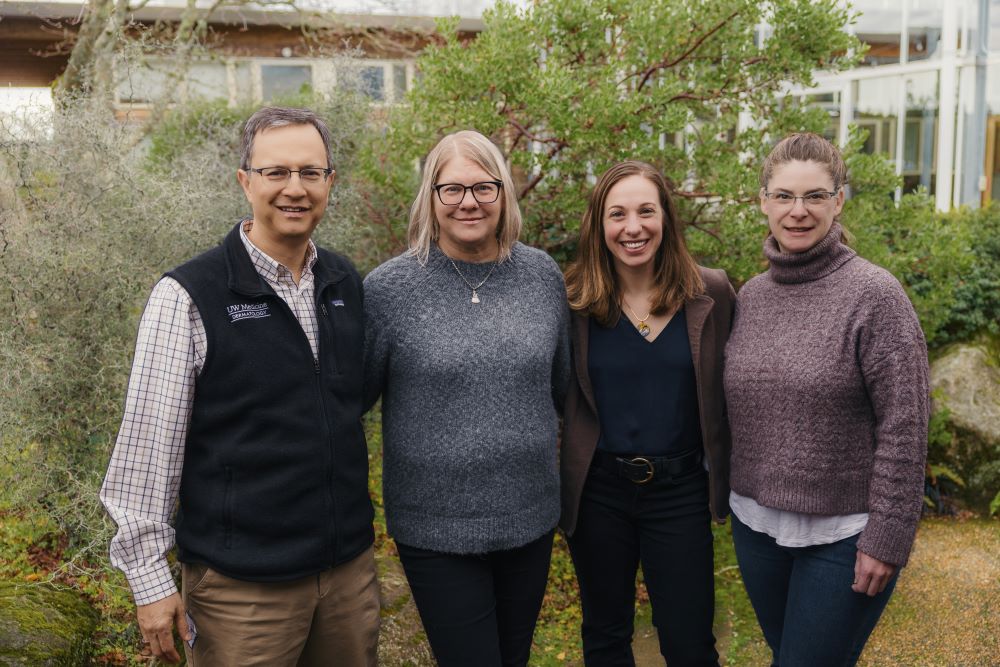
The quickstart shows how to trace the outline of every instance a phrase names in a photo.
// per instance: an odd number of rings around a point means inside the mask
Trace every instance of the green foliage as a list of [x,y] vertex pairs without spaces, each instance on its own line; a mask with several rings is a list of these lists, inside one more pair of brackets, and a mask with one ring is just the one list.
[[[381,238],[390,246],[404,237],[404,203],[412,200],[417,178],[413,167],[445,132],[472,127],[493,138],[507,152],[517,177],[526,225],[523,240],[546,250],[563,263],[573,256],[577,230],[594,175],[621,159],[638,158],[657,164],[677,186],[680,214],[692,229],[692,247],[708,262],[730,268],[739,276],[752,275],[759,266],[757,219],[749,206],[758,189],[753,171],[767,149],[767,136],[778,136],[794,129],[820,130],[827,120],[821,111],[780,103],[784,83],[811,83],[813,68],[842,69],[853,64],[861,43],[840,29],[851,16],[835,2],[726,0],[710,3],[634,0],[595,3],[578,0],[554,0],[521,9],[502,1],[484,15],[485,30],[471,43],[460,39],[454,22],[441,22],[442,44],[429,48],[418,61],[421,83],[408,97],[408,104],[392,112],[386,133],[374,139],[366,154],[366,174],[372,178],[373,191],[387,201]],[[735,133],[741,112],[762,120],[762,126]],[[773,36],[760,45],[754,31],[765,18],[775,27]]]
[[147,155],[147,168],[168,170],[194,148],[202,149],[209,147],[220,154],[220,164],[232,164],[239,153],[241,123],[253,112],[249,105],[236,108],[231,107],[223,100],[196,100],[166,117],[163,122],[152,128],[149,139],[149,149]]
[[[9,569],[64,581],[91,598],[103,612],[95,644],[98,655],[131,656],[135,653],[134,611],[125,582],[107,563],[107,545],[114,528],[96,498],[120,419],[138,320],[150,288],[164,271],[214,245],[249,208],[236,181],[240,124],[252,109],[228,109],[215,103],[176,107],[163,123],[150,128],[116,122],[102,101],[68,98],[50,115],[27,109],[13,122],[0,116],[0,269],[4,276],[0,290],[0,384],[8,389],[0,393],[0,466],[8,483],[0,495],[0,506],[29,525],[39,519],[67,541],[57,551],[42,539],[30,546],[52,553],[57,562],[42,564],[10,560]],[[366,130],[368,104],[357,95],[316,94],[284,101],[312,107],[329,119],[339,175],[349,181],[358,140]],[[329,216],[356,220],[354,190],[338,182]],[[351,246],[352,224],[325,225],[316,232],[323,245]]]
[[990,503],[989,510],[989,516],[995,516],[1000,514],[1000,491],[998,491],[996,495]]
[[1000,487],[1000,442],[987,442],[977,435],[955,425],[947,408],[939,408],[932,413],[929,424],[927,464],[927,473],[925,479],[925,503],[929,509],[937,513],[953,514],[961,507],[968,507],[978,512],[988,509],[993,512],[991,499]]
[[[966,253],[950,305],[944,312],[938,326],[936,341],[940,344],[972,340],[978,336],[986,335],[996,340],[1000,339],[1000,202],[993,201],[991,206],[977,210],[961,209],[944,216],[944,224],[951,229],[956,236],[962,236],[966,241]],[[915,283],[915,289],[922,288],[921,283]]]

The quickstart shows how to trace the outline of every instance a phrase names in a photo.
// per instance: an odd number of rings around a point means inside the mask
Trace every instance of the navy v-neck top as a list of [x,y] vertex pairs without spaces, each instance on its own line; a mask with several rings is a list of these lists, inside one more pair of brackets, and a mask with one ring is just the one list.
[[659,456],[679,454],[702,446],[696,382],[684,309],[682,307],[673,317],[661,333],[651,343],[642,337],[632,323],[623,314],[615,327],[605,328],[591,319],[589,325],[588,369],[601,427],[598,449],[618,454]]

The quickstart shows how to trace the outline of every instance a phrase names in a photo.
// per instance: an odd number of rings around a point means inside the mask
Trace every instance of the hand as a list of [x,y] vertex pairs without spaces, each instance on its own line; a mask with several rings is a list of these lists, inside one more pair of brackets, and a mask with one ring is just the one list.
[[871,597],[883,592],[896,571],[896,566],[881,561],[860,551],[857,551],[852,591],[859,593],[864,593]]
[[173,628],[175,624],[181,637],[186,641],[190,640],[190,634],[180,594],[175,592],[171,596],[146,605],[137,605],[137,619],[144,642],[148,644],[154,656],[170,663],[176,663],[180,661],[180,657],[174,646]]

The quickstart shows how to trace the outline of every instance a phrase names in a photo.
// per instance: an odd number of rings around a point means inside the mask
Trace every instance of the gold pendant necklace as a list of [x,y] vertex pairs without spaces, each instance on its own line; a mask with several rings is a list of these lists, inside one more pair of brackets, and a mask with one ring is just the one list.
[[622,302],[629,311],[639,322],[635,325],[638,332],[644,338],[649,336],[651,330],[646,322],[652,313],[652,311],[649,312],[643,317],[638,316],[628,303],[623,296],[622,298]]

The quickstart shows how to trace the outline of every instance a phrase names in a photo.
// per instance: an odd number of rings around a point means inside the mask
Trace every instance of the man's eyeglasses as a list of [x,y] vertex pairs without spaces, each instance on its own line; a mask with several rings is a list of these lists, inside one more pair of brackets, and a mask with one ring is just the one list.
[[502,185],[502,181],[485,181],[468,186],[455,183],[438,184],[431,186],[436,192],[440,202],[444,205],[453,206],[459,205],[465,197],[466,192],[471,190],[474,200],[480,204],[492,203],[497,201]]
[[800,196],[795,196],[785,192],[765,192],[765,197],[777,205],[783,207],[792,207],[797,199],[802,199],[805,206],[811,208],[819,208],[823,206],[837,195],[837,192],[821,191],[817,191]]
[[269,182],[276,184],[283,183],[287,183],[290,179],[292,173],[297,173],[301,181],[305,184],[317,184],[323,181],[335,170],[331,168],[308,167],[297,170],[294,170],[283,167],[266,167],[264,168],[246,168],[245,171],[250,172],[256,172]]

